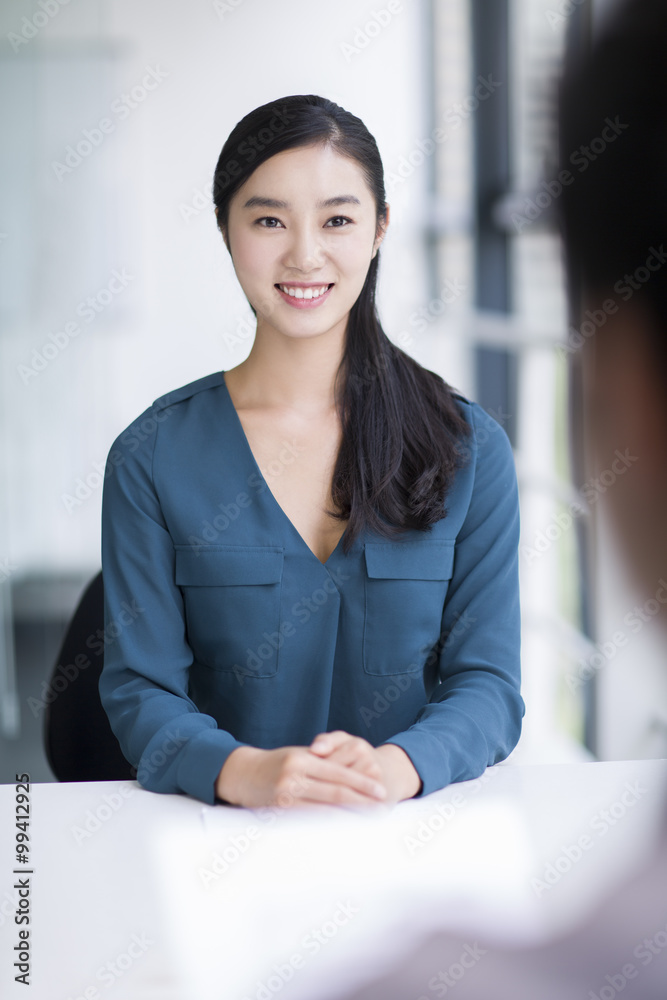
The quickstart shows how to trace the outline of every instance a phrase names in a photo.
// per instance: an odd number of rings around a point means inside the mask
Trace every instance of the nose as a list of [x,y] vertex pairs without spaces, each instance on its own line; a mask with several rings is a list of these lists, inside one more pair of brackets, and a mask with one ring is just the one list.
[[307,274],[323,265],[324,256],[319,229],[314,225],[304,222],[294,224],[291,230],[291,237],[288,243],[283,260],[285,266]]

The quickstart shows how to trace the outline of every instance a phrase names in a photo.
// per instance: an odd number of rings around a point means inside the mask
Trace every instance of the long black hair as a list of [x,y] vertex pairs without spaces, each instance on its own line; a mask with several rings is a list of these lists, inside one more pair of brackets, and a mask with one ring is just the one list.
[[[337,520],[349,520],[343,543],[345,554],[365,526],[387,538],[411,529],[426,531],[446,514],[445,501],[456,470],[471,453],[465,443],[471,429],[455,399],[453,389],[437,374],[423,367],[386,337],[378,316],[375,297],[379,260],[379,249],[370,262],[363,288],[349,315],[343,357],[336,376],[336,403],[342,425],[342,440],[333,473],[332,498],[335,509],[327,512]],[[386,218],[383,168],[376,142],[361,120],[328,99],[315,95],[292,95],[270,102],[252,111],[235,126],[222,148],[214,174],[213,199],[217,212],[217,225],[224,237],[227,232],[230,200],[260,164],[279,152],[296,147],[327,143],[337,152],[358,162],[376,203],[377,236]]]

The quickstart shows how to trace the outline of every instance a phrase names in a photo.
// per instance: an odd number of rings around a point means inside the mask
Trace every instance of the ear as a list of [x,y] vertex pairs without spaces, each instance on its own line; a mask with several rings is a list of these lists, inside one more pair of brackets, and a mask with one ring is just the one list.
[[[221,232],[223,240],[228,251],[229,251],[229,245],[226,231],[222,227],[218,226]],[[216,205],[215,209],[216,219],[218,218],[218,209]]]
[[389,224],[390,216],[390,207],[387,202],[385,206],[386,210],[386,213],[384,221],[380,223],[381,231],[374,243],[374,247],[371,259],[375,257],[380,246],[386,235],[386,232]]

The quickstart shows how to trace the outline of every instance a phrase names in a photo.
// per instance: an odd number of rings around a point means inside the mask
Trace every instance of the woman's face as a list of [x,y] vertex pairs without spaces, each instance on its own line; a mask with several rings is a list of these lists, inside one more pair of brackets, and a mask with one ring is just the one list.
[[[371,261],[385,233],[376,234],[376,203],[357,162],[334,151],[330,146],[320,144],[282,151],[262,163],[235,194],[230,203],[226,240],[238,280],[256,313],[258,330],[268,327],[290,337],[304,337],[322,334],[335,328],[344,334],[349,313],[360,293]],[[297,287],[305,297],[295,297]]]

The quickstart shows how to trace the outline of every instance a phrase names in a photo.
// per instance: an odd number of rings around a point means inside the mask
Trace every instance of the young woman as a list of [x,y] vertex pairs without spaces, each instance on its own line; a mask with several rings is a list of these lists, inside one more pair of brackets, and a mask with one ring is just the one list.
[[258,324],[249,357],[233,369],[208,375],[157,400],[116,439],[109,454],[101,520],[106,629],[115,636],[106,653],[99,691],[110,723],[141,784],[147,789],[251,807],[324,803],[367,805],[425,795],[452,782],[476,777],[515,747],[521,727],[517,482],[509,439],[499,423],[393,344],[382,330],[375,306],[379,253],[389,222],[380,156],[374,139],[360,120],[326,98],[297,94],[261,106],[237,124],[222,149],[213,180],[217,224]]

